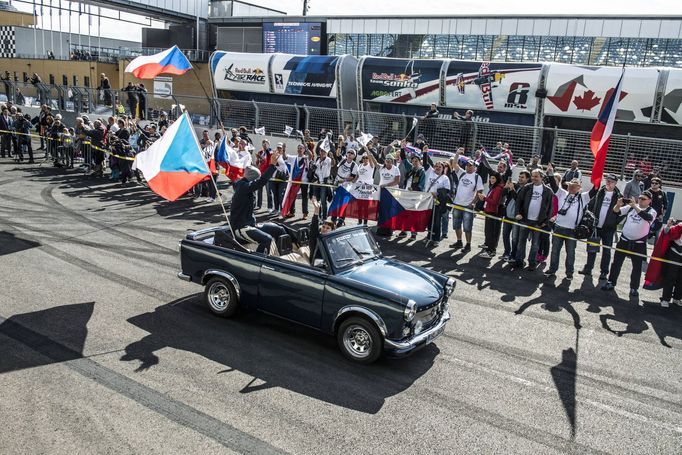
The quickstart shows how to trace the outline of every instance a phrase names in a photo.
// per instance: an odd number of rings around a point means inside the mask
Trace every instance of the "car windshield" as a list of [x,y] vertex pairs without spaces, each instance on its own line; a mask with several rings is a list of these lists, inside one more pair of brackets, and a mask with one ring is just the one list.
[[339,268],[358,263],[377,257],[380,253],[379,247],[366,230],[355,230],[350,232],[332,237],[327,242],[332,262],[335,268]]

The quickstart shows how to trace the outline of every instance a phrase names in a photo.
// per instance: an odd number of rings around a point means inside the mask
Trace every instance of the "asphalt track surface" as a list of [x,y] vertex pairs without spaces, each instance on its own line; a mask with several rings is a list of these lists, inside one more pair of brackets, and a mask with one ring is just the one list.
[[[354,366],[341,357],[332,338],[264,315],[247,313],[229,321],[213,317],[200,301],[200,286],[178,280],[177,242],[186,231],[222,222],[219,205],[185,199],[173,203],[163,202],[143,186],[126,187],[47,166],[17,165],[7,159],[0,161],[0,391],[0,453],[253,453],[332,454],[353,452],[379,454],[418,453],[682,453],[682,308],[659,309],[659,293],[642,291],[641,301],[627,298],[627,278],[622,279],[614,295],[598,290],[596,280],[577,275],[573,281],[544,279],[541,271],[510,271],[505,264],[451,252],[444,241],[435,251],[403,238],[380,242],[385,254],[456,276],[458,285],[451,301],[452,318],[444,335],[416,354],[403,360],[383,360],[369,367]],[[476,220],[474,246],[481,244],[482,222]],[[584,262],[584,248],[578,248],[577,267]]]

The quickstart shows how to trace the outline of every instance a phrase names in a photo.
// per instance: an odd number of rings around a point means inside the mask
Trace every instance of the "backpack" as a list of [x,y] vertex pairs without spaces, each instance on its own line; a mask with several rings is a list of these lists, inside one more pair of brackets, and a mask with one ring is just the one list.
[[583,203],[582,196],[580,196],[579,199],[578,214],[576,217],[576,226],[574,230],[574,234],[577,239],[586,239],[591,238],[597,224],[597,219],[593,212],[588,209],[588,207],[585,207],[582,217],[578,223],[577,219],[580,215],[580,209]]

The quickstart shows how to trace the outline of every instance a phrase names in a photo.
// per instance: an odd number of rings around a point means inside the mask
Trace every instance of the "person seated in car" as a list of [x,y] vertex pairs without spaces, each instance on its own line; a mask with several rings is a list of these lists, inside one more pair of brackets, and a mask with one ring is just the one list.
[[320,226],[320,221],[319,217],[321,204],[314,195],[311,199],[314,209],[313,216],[311,220],[309,229],[310,235],[309,243],[310,253],[310,261],[312,266],[316,258],[321,260],[321,254],[316,249],[319,236],[332,232],[335,226],[334,222],[330,221],[324,221]]

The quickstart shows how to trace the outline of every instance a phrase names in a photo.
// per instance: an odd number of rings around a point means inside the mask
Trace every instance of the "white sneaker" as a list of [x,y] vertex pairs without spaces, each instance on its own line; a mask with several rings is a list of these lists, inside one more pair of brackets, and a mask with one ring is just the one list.
[[673,299],[672,302],[673,303],[678,306],[682,306],[682,300],[678,299]]
[[268,209],[268,214],[273,214],[275,210],[271,208],[272,209]]
[[663,300],[661,300],[660,303],[662,308],[669,308],[670,304],[670,302]]
[[206,202],[211,203],[215,202],[215,199],[210,197],[209,196],[206,200]]
[[484,251],[479,254],[479,256],[480,258],[489,259],[493,258],[495,256],[491,255],[488,251]]

